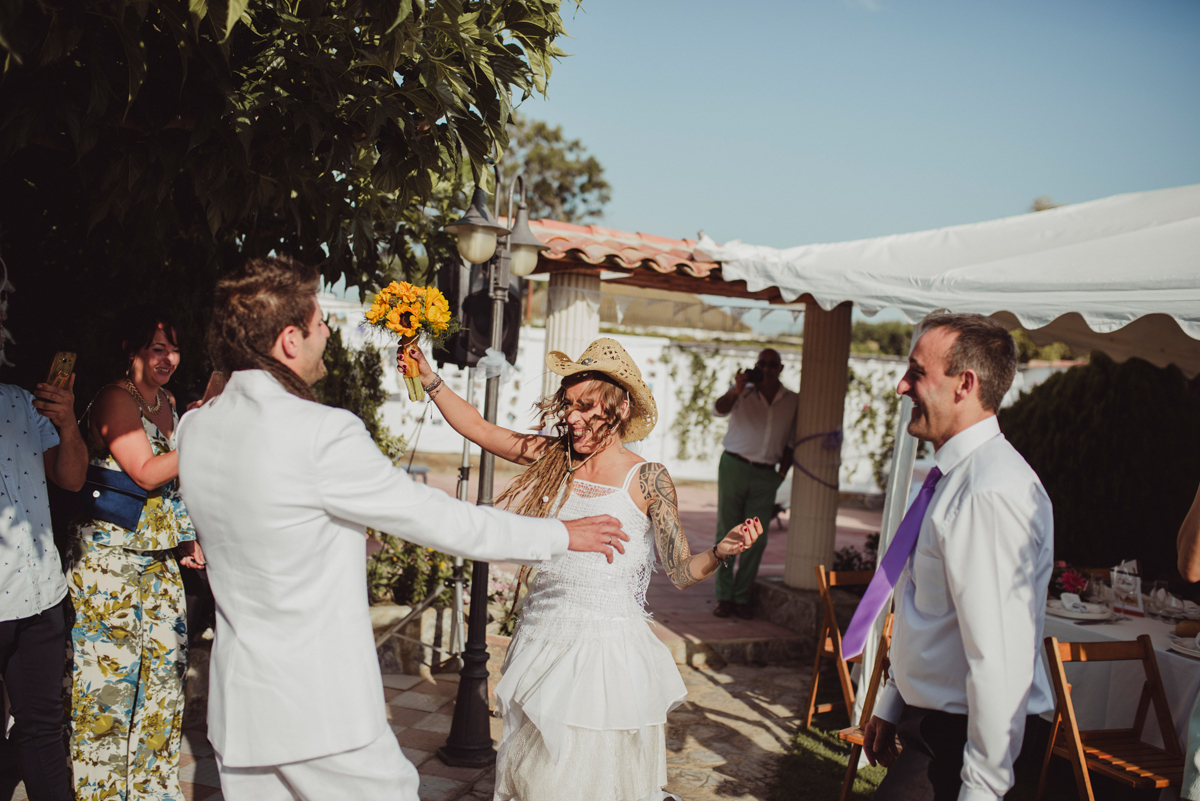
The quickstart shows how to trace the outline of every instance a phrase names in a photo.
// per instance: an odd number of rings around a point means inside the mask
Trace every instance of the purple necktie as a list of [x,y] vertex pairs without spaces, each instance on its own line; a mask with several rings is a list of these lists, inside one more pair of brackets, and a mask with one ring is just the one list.
[[879,613],[887,602],[909,557],[915,546],[922,523],[938,482],[943,475],[936,466],[929,473],[921,488],[917,497],[898,527],[897,531],[852,618],[842,642],[843,658],[848,660],[861,654],[864,650],[866,639]]

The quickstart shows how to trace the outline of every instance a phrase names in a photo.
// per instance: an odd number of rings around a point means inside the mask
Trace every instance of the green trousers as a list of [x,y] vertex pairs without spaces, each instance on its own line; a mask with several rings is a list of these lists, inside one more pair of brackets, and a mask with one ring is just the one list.
[[784,479],[771,467],[758,467],[736,459],[724,452],[719,461],[718,480],[717,542],[721,541],[731,529],[756,516],[763,525],[763,532],[753,546],[736,558],[736,565],[731,559],[731,567],[718,567],[715,578],[715,593],[717,601],[731,601],[735,603],[749,603],[752,589],[767,542],[767,530],[773,515],[776,492]]

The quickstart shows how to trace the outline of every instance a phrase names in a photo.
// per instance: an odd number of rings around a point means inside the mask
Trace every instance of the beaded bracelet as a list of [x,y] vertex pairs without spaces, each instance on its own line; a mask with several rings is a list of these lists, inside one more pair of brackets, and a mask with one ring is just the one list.
[[712,552],[721,567],[730,568],[731,566],[732,555],[723,559],[719,554],[717,550],[717,545],[713,545]]
[[435,374],[435,378],[433,382],[424,388],[424,389],[429,400],[434,400],[437,394],[444,385],[443,379],[438,375]]

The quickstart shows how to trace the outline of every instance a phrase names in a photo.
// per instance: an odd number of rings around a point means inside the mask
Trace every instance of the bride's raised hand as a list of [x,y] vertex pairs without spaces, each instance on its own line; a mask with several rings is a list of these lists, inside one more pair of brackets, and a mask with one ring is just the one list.
[[723,559],[740,554],[749,549],[763,532],[762,525],[757,517],[748,520],[730,530],[716,547],[717,553],[721,559]]
[[434,377],[435,373],[432,367],[427,360],[421,348],[415,344],[411,344],[397,352],[397,366],[401,375],[407,376],[413,373],[419,376],[423,384],[427,384]]

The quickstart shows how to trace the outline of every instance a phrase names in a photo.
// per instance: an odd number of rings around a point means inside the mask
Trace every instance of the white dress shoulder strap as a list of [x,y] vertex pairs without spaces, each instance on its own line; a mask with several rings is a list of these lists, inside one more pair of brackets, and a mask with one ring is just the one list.
[[629,486],[636,472],[643,467],[653,464],[657,464],[659,463],[646,461],[634,465],[628,473],[622,486],[622,490],[628,492]]

